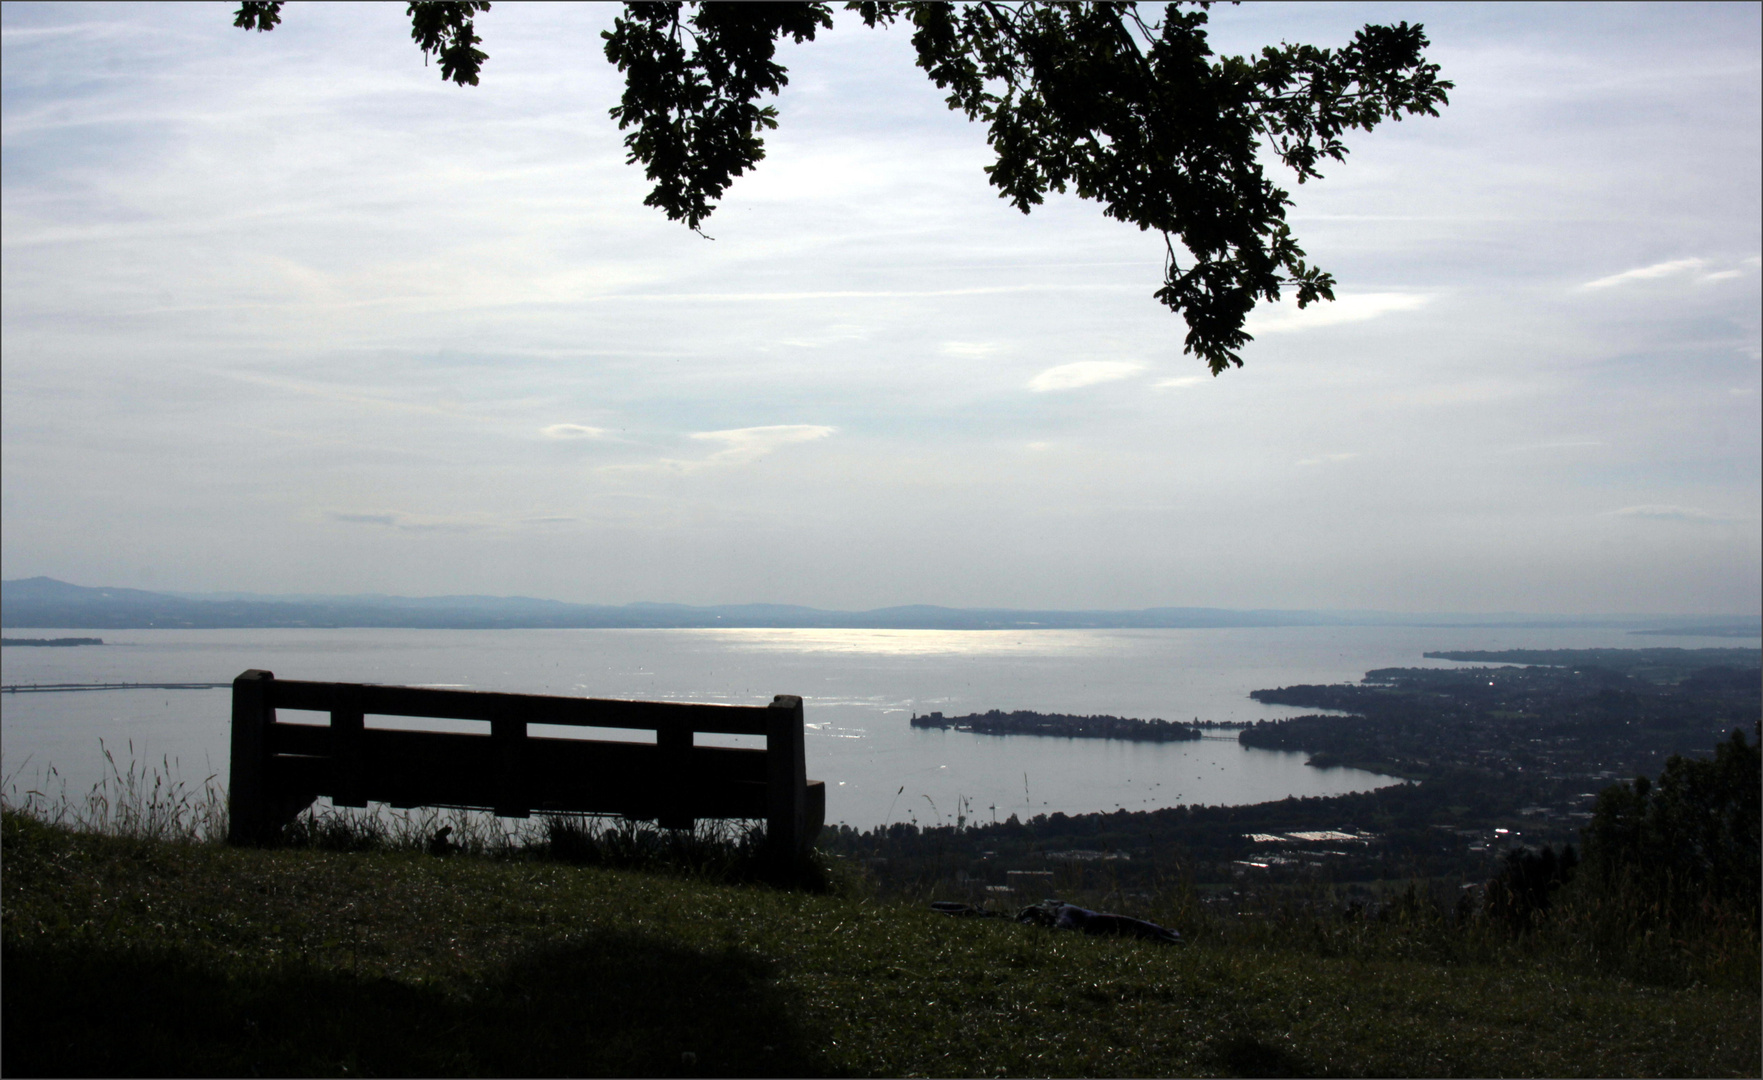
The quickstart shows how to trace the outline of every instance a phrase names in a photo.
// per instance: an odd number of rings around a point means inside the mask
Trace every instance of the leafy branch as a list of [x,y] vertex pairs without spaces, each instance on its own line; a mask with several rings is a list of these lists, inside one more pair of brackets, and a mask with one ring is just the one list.
[[[1283,43],[1252,57],[1217,56],[1207,42],[1208,0],[1168,4],[1161,19],[1145,19],[1135,2],[975,2],[959,5],[921,0],[856,0],[845,5],[871,27],[909,24],[918,65],[946,95],[947,106],[984,125],[997,160],[984,171],[1000,196],[1026,214],[1055,191],[1099,202],[1105,215],[1163,235],[1163,280],[1153,296],[1188,324],[1183,351],[1201,358],[1215,375],[1242,362],[1247,318],[1258,302],[1276,302],[1290,288],[1300,308],[1334,297],[1334,276],[1309,263],[1286,218],[1291,196],[1264,173],[1260,155],[1264,147],[1295,173],[1298,184],[1321,178],[1321,162],[1346,160],[1345,134],[1409,115],[1437,116],[1453,87],[1424,56],[1428,41],[1420,25],[1366,26],[1339,50]],[[785,36],[799,44],[834,25],[829,3],[666,3],[629,3],[604,38],[604,54],[626,77],[625,91],[611,115],[624,131],[628,162],[642,164],[653,186],[644,202],[700,233],[730,184],[765,157],[763,133],[779,124],[775,106],[758,102],[789,84],[775,51]],[[442,78],[475,86],[484,60],[471,19],[489,3],[412,2],[407,7],[418,47],[440,59]],[[248,2],[236,12],[235,26],[265,32],[280,23],[281,2]]]

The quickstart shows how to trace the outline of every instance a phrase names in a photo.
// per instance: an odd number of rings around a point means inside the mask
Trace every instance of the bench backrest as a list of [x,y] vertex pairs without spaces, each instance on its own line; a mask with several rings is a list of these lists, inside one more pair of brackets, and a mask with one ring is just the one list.
[[[780,852],[798,852],[810,846],[824,818],[824,786],[805,777],[803,705],[799,697],[779,694],[769,706],[682,704],[276,679],[269,671],[247,670],[233,681],[229,838],[235,843],[263,843],[321,794],[340,806],[365,806],[370,799],[402,808],[424,806],[476,809],[523,819],[532,813],[611,814],[656,821],[666,828],[690,828],[698,818],[765,818],[769,846]],[[654,730],[655,743],[535,737],[527,732],[530,724]],[[365,726],[367,715],[487,721],[488,734],[397,730]],[[695,733],[763,735],[765,749],[694,746]],[[328,725],[278,721],[278,708],[329,713]]]

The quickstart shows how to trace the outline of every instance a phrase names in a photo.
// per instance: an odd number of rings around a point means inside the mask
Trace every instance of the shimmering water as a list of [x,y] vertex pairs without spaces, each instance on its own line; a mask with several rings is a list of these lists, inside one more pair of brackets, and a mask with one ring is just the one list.
[[[910,728],[913,711],[958,714],[995,708],[1169,719],[1254,720],[1310,711],[1253,702],[1249,690],[1297,683],[1353,681],[1377,666],[1458,666],[1420,657],[1435,649],[1634,647],[1663,643],[1610,630],[1524,630],[1460,628],[1312,627],[1175,630],[950,631],[765,629],[432,631],[403,629],[139,631],[29,631],[30,636],[102,636],[105,647],[4,649],[0,662],[5,684],[120,682],[225,682],[247,668],[267,668],[282,677],[641,699],[764,704],[776,693],[801,694],[807,705],[809,775],[828,783],[828,819],[865,827],[891,821],[952,821],[959,811],[980,820],[1038,813],[1147,809],[1184,803],[1235,804],[1369,789],[1395,781],[1358,770],[1309,768],[1300,754],[1245,749],[1229,737],[1171,744],[977,735]],[[185,782],[226,774],[229,704],[227,691],[132,691],[0,695],[0,764],[7,790],[85,790],[103,774],[100,739],[121,762],[166,763]],[[1665,643],[1684,647],[1750,645],[1750,641],[1674,637]],[[740,745],[740,738],[699,738]]]

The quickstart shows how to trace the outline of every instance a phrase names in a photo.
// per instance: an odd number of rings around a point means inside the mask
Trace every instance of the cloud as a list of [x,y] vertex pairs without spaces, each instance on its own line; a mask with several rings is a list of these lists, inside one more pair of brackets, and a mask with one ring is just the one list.
[[1332,301],[1323,301],[1299,310],[1294,300],[1283,300],[1277,304],[1257,308],[1249,319],[1248,330],[1255,335],[1295,332],[1375,319],[1388,314],[1418,309],[1431,301],[1431,294],[1387,292],[1378,293],[1345,294]]
[[1693,284],[1701,285],[1744,277],[1746,269],[1755,269],[1759,264],[1759,257],[1753,256],[1739,261],[1737,267],[1720,270],[1703,271],[1709,264],[1708,260],[1700,258],[1688,258],[1666,261],[1617,273],[1585,283],[1581,288],[1587,290],[1603,289],[1643,281],[1677,277],[1693,277]]
[[402,531],[425,533],[465,533],[477,531],[487,527],[481,523],[437,521],[430,522],[409,521],[400,523],[396,526]]
[[390,514],[360,514],[332,512],[327,515],[330,520],[342,523],[359,524],[369,524],[385,526],[393,526],[397,523],[398,515]]
[[423,414],[462,419],[470,416],[458,408],[391,399],[336,386],[243,370],[203,367],[201,371],[206,375],[289,392],[345,404],[362,406],[375,411]]
[[1034,376],[1027,385],[1029,390],[1036,392],[1047,392],[1073,389],[1126,378],[1144,369],[1144,363],[1125,361],[1079,361],[1049,368]]
[[1353,459],[1361,455],[1357,452],[1342,452],[1315,456],[1299,460],[1294,463],[1299,466],[1315,466],[1324,464],[1341,462]]
[[836,428],[824,425],[790,424],[762,426],[693,433],[690,437],[697,440],[725,443],[725,447],[701,462],[675,464],[692,466],[716,463],[742,463],[755,460],[784,445],[819,440],[835,433]]
[[1375,400],[1386,405],[1419,406],[1456,406],[1507,400],[1525,396],[1534,396],[1545,389],[1533,379],[1524,380],[1506,378],[1423,383],[1403,389],[1375,393]]
[[1557,449],[1584,448],[1606,446],[1605,442],[1601,440],[1562,440],[1549,442],[1509,447],[1496,451],[1501,454],[1508,454]]
[[1664,520],[1699,523],[1712,523],[1726,520],[1698,508],[1661,504],[1647,504],[1628,507],[1609,512],[1609,516],[1617,516],[1656,520]]
[[357,524],[393,528],[400,531],[424,533],[461,533],[477,531],[487,527],[484,523],[473,521],[419,519],[411,515],[396,511],[380,513],[352,513],[332,511],[326,514],[327,520],[345,524]]
[[972,342],[950,341],[944,343],[939,350],[943,355],[971,358],[982,358],[997,351],[998,346],[988,342]]
[[1663,262],[1621,272],[1585,283],[1583,289],[1602,289],[1634,282],[1687,274],[1705,265],[1705,260],[1698,258],[1689,258]]
[[1153,389],[1170,389],[1181,388],[1201,384],[1208,380],[1208,376],[1193,375],[1160,379],[1153,384]]
[[594,439],[606,437],[607,429],[571,423],[559,423],[540,428],[540,433],[547,437],[557,439]]
[[633,464],[615,464],[603,466],[597,471],[610,474],[651,472],[658,469],[679,473],[690,473],[715,466],[746,464],[757,460],[785,445],[818,440],[834,434],[838,429],[827,425],[788,424],[762,426],[691,433],[689,439],[724,444],[722,448],[701,459],[687,460],[668,458]]
[[758,292],[715,292],[641,293],[631,292],[596,294],[580,298],[592,302],[656,301],[673,304],[692,302],[715,303],[810,302],[840,299],[907,299],[1001,295],[1040,292],[1069,293],[1076,291],[1127,291],[1128,286],[1105,283],[1081,283],[1060,282],[989,286],[968,286],[939,289],[865,289]]

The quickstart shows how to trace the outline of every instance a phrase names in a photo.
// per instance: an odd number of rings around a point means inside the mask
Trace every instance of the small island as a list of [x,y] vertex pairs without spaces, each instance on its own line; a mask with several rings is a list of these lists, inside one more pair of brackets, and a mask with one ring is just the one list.
[[1046,714],[1021,710],[1007,713],[994,709],[985,713],[949,718],[938,712],[911,718],[912,727],[947,729],[994,735],[1032,735],[1074,738],[1094,738],[1159,742],[1199,740],[1203,737],[1196,726],[1159,719],[1143,720],[1104,715],[1080,716],[1061,714]]
[[63,647],[91,645],[104,645],[101,638],[55,638],[51,639],[31,638],[0,638],[0,646],[18,646]]

